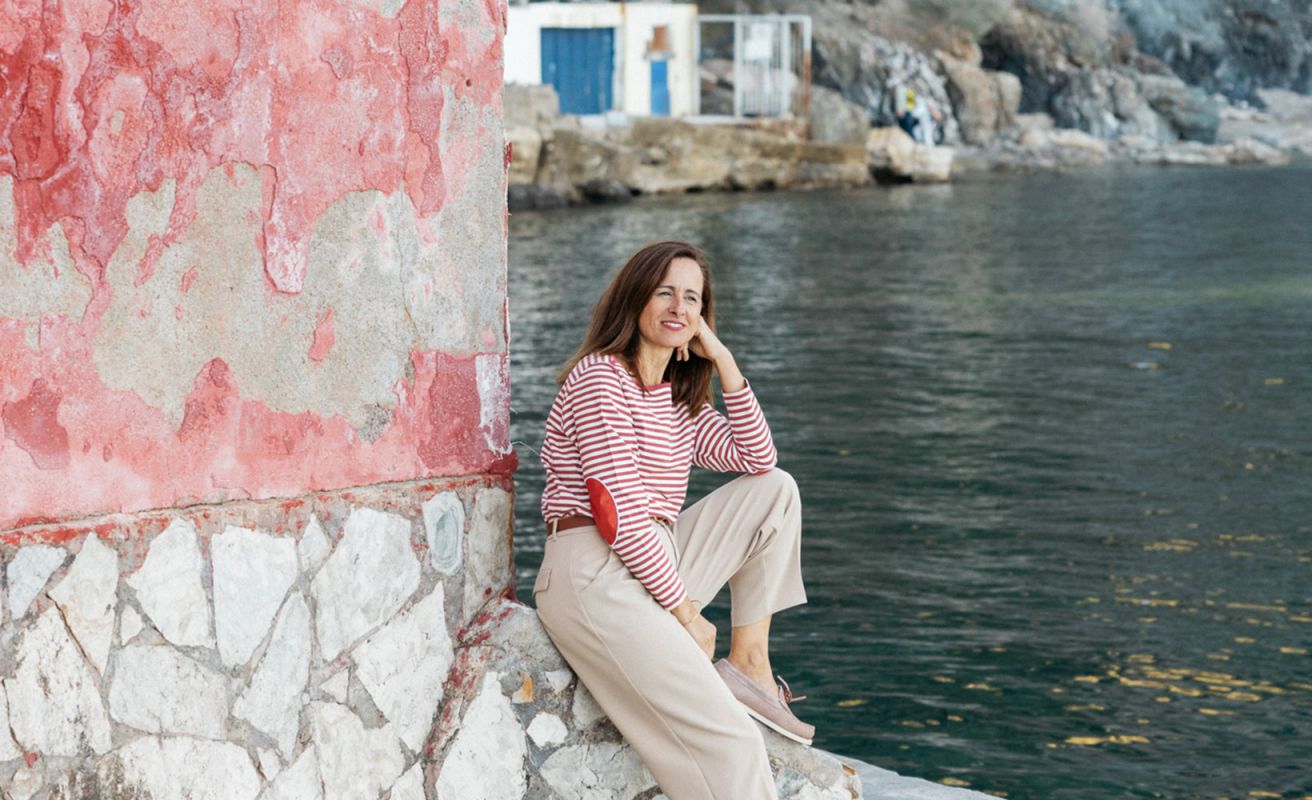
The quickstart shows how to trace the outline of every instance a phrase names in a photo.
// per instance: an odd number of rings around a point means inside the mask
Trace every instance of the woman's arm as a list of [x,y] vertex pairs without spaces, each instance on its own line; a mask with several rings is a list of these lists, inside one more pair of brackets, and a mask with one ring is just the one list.
[[[764,473],[777,464],[777,455],[768,425],[753,393],[737,366],[732,354],[706,325],[701,324],[689,347],[693,354],[712,360],[719,375],[728,418],[709,406],[702,409],[695,418],[693,462],[700,467],[725,472]],[[679,354],[684,359],[689,354],[685,351]]]

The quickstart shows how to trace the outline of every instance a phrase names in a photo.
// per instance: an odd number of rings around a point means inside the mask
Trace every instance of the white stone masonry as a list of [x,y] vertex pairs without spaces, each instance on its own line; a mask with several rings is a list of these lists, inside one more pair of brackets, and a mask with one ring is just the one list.
[[[235,744],[182,737],[144,737],[132,741],[116,752],[115,757],[106,761],[102,770],[102,782],[111,785],[115,783],[112,766],[116,762],[120,766],[123,783],[144,791],[149,798],[185,798],[189,800],[255,800],[260,790],[260,778],[245,749]],[[138,796],[124,792],[123,796],[132,797]]]
[[294,746],[299,727],[299,714],[302,704],[302,694],[308,682],[311,653],[311,631],[309,610],[302,596],[296,592],[287,602],[278,618],[272,640],[248,686],[239,697],[233,709],[234,716],[246,720],[273,740],[285,761],[290,762],[294,754]]
[[543,778],[562,800],[609,800],[613,798],[631,798],[654,787],[656,782],[631,747],[615,742],[602,742],[593,744],[579,744],[558,749],[540,767]]
[[227,715],[227,678],[166,645],[130,645],[117,652],[115,669],[109,691],[110,712],[116,721],[150,733],[183,734],[215,739],[224,738]]
[[51,574],[62,565],[68,554],[62,548],[46,545],[30,545],[20,549],[8,565],[7,575],[10,611],[16,620],[26,614],[32,602],[44,587]]
[[442,768],[437,784],[437,800],[515,800],[522,798],[526,789],[525,758],[527,749],[524,732],[507,697],[500,690],[500,675],[494,671],[484,674],[479,693],[466,711],[459,732]]
[[141,606],[158,630],[172,643],[182,646],[212,646],[210,603],[202,581],[204,565],[197,539],[197,530],[188,520],[174,520],[152,543],[142,567],[126,581],[134,589]]
[[113,637],[118,573],[118,561],[116,553],[95,535],[88,535],[83,540],[81,549],[63,580],[49,594],[59,607],[69,628],[96,669],[103,674],[106,666]]
[[324,795],[328,798],[375,798],[401,775],[404,764],[400,741],[389,724],[377,729],[366,729],[361,721],[346,706],[330,703],[313,703],[311,709],[313,743],[317,750]]
[[407,612],[399,616],[356,648],[353,655],[359,679],[407,747],[413,752],[419,749],[432,727],[433,717],[443,696],[443,686],[454,658],[454,650],[446,628],[442,586],[440,582],[433,591]]
[[79,756],[85,749],[100,755],[110,749],[110,725],[94,674],[66,630],[57,609],[51,608],[40,615],[35,623],[24,632],[18,650],[18,665],[14,676],[3,681],[9,705],[9,725],[19,746],[25,750],[48,756]]
[[390,618],[419,586],[420,567],[410,541],[410,523],[403,517],[366,508],[354,509],[346,522],[342,539],[315,577],[311,592],[317,607],[315,626],[323,659],[334,659],[353,642]]
[[224,665],[228,667],[245,664],[263,640],[298,571],[296,544],[291,538],[272,536],[249,529],[230,527],[212,539],[210,544],[212,565],[215,620],[218,648]]

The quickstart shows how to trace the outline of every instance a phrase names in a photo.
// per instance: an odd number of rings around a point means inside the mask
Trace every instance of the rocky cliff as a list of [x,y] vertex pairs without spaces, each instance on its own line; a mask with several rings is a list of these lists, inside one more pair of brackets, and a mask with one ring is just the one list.
[[701,4],[704,11],[805,12],[813,16],[814,81],[865,108],[874,126],[893,125],[892,87],[907,86],[939,108],[953,111],[943,123],[945,142],[978,145],[1017,130],[1015,113],[1046,113],[1058,127],[1075,128],[1107,141],[1130,135],[1167,143],[1180,140],[1215,143],[1227,107],[1266,109],[1262,89],[1312,92],[1312,2],[1308,0],[935,0],[880,0],[850,3],[783,0],[710,0]]

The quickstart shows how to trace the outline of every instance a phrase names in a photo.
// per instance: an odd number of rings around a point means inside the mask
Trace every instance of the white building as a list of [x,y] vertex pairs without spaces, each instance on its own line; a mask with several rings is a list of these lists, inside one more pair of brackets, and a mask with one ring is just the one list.
[[689,3],[534,3],[510,6],[504,43],[505,83],[554,86],[559,96],[562,113],[595,114],[616,110],[635,115],[685,116],[698,113],[697,28],[697,6]]

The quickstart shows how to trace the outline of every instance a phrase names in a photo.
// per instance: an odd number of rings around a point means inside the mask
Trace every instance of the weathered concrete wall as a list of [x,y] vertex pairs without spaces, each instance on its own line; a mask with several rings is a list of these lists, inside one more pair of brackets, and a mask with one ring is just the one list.
[[504,154],[500,117],[503,2],[478,0],[262,3],[243,0],[53,3],[18,1],[0,5],[0,436],[0,529],[91,515],[266,497],[419,477],[509,471],[505,293]]
[[463,630],[510,590],[511,497],[505,267],[505,158],[500,109],[504,0],[176,0],[56,2],[8,0],[0,15],[0,798],[285,797],[424,796],[432,729],[458,677],[450,673]]

